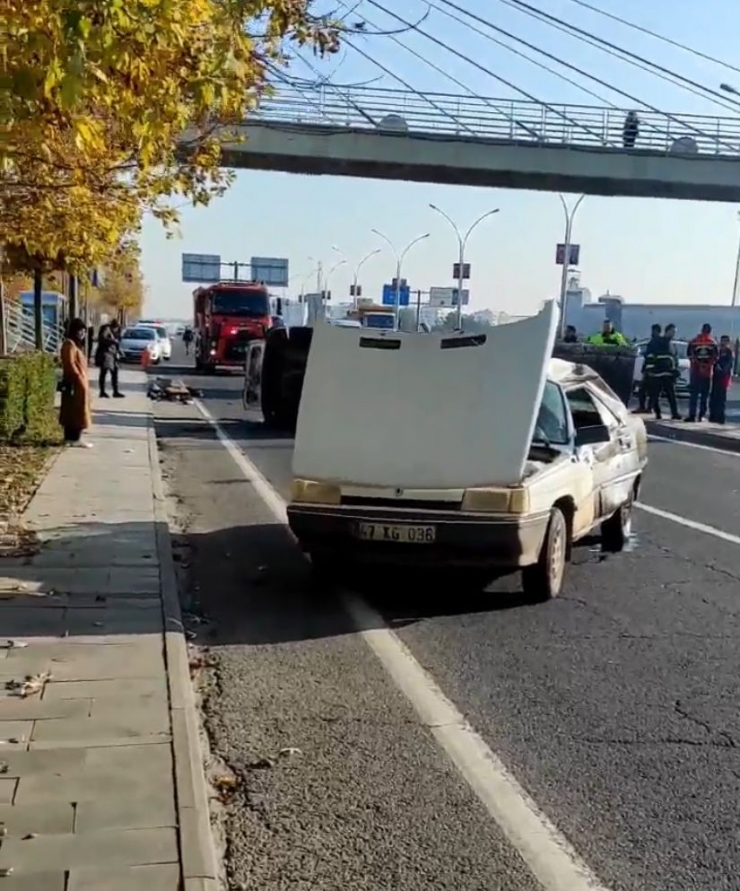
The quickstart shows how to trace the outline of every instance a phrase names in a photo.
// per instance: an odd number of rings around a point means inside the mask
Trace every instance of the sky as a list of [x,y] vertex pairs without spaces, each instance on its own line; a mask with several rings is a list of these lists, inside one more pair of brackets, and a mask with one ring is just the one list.
[[[168,239],[158,222],[145,218],[142,236],[143,269],[147,285],[146,315],[185,319],[192,313],[192,285],[181,283],[181,253],[220,254],[224,261],[248,262],[252,255],[289,258],[292,294],[313,289],[317,260],[328,270],[343,257],[348,261],[334,270],[329,283],[335,301],[345,299],[356,263],[370,251],[385,248],[362,267],[363,295],[380,298],[382,284],[395,274],[395,258],[371,229],[383,231],[400,250],[417,235],[430,234],[407,254],[402,273],[413,289],[451,285],[458,244],[450,226],[428,207],[436,203],[465,230],[480,214],[497,207],[500,212],[481,224],[470,238],[465,258],[471,265],[471,308],[528,315],[559,291],[560,269],[555,264],[555,245],[563,240],[564,214],[558,195],[552,193],[249,171],[240,171],[229,193],[206,208],[182,208],[180,234]],[[580,279],[596,296],[608,291],[635,302],[727,304],[731,297],[740,229],[737,206],[730,204],[586,196],[574,220],[573,241],[581,244]],[[351,41],[368,59],[350,45],[325,63],[306,52],[292,60],[287,74],[313,80],[317,73],[334,83],[404,89],[380,65],[419,90],[467,95],[463,89],[407,51],[408,46],[482,96],[509,101],[523,96],[491,75],[499,76],[543,102],[633,108],[636,102],[561,67],[498,33],[489,35],[528,54],[599,95],[597,99],[417,0],[376,0],[416,23],[427,13],[420,27],[446,45],[439,46],[417,31],[389,35],[352,36]],[[454,0],[464,8],[661,111],[740,118],[740,104],[730,110],[620,61],[509,6],[505,0]],[[739,67],[740,4],[717,0],[587,0],[590,4]],[[528,0],[529,4],[714,89],[726,82],[740,89],[740,72],[723,68],[603,18],[571,0]],[[347,20],[365,20],[367,32],[397,30],[403,26],[368,0],[361,0]],[[444,47],[468,56],[493,74],[479,70]],[[571,206],[579,196],[565,196]]]

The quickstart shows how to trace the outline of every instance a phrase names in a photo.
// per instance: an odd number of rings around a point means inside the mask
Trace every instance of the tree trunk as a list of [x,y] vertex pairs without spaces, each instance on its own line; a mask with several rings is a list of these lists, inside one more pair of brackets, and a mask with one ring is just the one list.
[[35,346],[37,350],[44,350],[44,336],[43,313],[42,297],[43,291],[43,278],[41,270],[38,269],[34,271],[34,299],[33,303],[34,317]]
[[78,280],[76,276],[70,274],[68,278],[68,320],[70,321],[78,316]]

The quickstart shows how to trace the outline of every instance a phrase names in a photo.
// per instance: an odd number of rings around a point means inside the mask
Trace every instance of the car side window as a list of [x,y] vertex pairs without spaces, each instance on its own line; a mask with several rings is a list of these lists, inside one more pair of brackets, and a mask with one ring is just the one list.
[[566,396],[577,433],[581,429],[604,425],[611,428],[614,424],[614,418],[610,424],[606,415],[606,409],[602,412],[601,408],[587,387],[582,386],[566,391]]
[[552,381],[547,381],[545,386],[534,432],[533,440],[556,445],[566,445],[569,440],[569,430],[566,406],[561,388]]

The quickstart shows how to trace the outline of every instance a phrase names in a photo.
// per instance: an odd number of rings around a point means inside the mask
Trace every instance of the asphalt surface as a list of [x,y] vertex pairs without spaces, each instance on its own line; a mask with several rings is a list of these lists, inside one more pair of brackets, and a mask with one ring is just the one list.
[[[637,890],[740,889],[740,860],[736,813],[740,782],[740,577],[739,546],[638,509],[633,547],[621,555],[605,556],[596,543],[577,549],[563,596],[549,605],[523,606],[514,575],[474,597],[405,579],[403,585],[364,584],[363,593],[608,888]],[[307,566],[193,406],[159,405],[158,431],[188,555],[189,605],[214,620],[198,628],[200,641],[210,644],[215,665],[206,692],[205,711],[214,749],[238,774],[240,787],[228,810],[228,858],[235,887],[253,889],[528,889],[538,887],[517,854],[413,714],[334,600],[310,589]],[[642,503],[740,536],[740,458],[662,441],[652,444]],[[203,390],[203,402],[229,435],[283,495],[290,483],[291,442],[264,436],[257,419],[244,420],[239,377],[197,377],[170,370]],[[290,746],[301,752],[277,756]]]

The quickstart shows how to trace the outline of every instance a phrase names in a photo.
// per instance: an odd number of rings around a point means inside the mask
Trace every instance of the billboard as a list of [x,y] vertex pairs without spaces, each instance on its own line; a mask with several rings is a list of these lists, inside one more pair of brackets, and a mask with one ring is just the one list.
[[289,260],[285,258],[251,257],[251,280],[257,282],[264,282],[267,286],[280,287],[287,287],[289,278]]
[[208,284],[220,282],[221,278],[221,255],[207,255],[182,253],[182,273],[181,277],[183,282]]
[[[433,307],[456,307],[458,304],[458,287],[431,287],[429,293],[429,305]],[[469,305],[469,289],[463,289],[462,294],[462,305]]]

